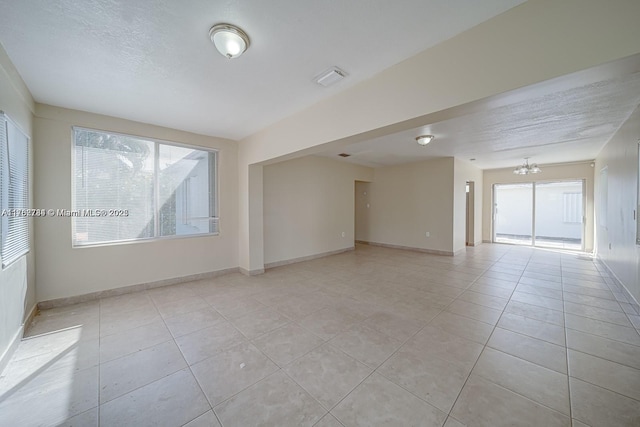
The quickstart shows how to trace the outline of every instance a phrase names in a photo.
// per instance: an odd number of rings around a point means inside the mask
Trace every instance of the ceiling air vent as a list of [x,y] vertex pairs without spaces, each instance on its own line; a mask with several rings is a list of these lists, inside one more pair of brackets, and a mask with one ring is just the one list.
[[349,157],[352,155],[345,153],[340,153],[339,156],[344,158]]
[[345,72],[337,67],[332,67],[315,77],[315,82],[322,86],[327,87],[336,83],[348,75]]

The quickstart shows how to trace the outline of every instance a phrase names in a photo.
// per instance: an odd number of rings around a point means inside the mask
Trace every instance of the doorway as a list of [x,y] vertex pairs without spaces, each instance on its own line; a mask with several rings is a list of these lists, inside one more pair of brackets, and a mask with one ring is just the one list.
[[567,181],[539,182],[511,184],[494,184],[494,199],[493,226],[494,233],[493,241],[499,243],[505,243],[574,250],[583,250],[584,232],[584,180]]

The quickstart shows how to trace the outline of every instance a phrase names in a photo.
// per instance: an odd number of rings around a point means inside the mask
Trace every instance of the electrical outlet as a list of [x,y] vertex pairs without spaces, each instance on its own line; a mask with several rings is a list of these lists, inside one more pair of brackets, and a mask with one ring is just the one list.
[[430,237],[430,232],[425,232],[425,237]]

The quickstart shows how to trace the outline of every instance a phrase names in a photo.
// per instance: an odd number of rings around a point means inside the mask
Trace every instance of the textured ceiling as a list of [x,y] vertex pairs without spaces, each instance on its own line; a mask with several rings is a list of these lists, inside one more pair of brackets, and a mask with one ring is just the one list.
[[[37,102],[115,116],[209,135],[239,139],[360,81],[523,2],[519,0],[407,0],[401,1],[345,0],[217,0],[164,1],[156,0],[0,0],[0,41]],[[249,35],[252,45],[242,57],[230,61],[219,55],[208,38],[209,27],[222,21],[241,26]],[[330,88],[322,88],[313,82],[313,76],[334,65],[346,70],[350,77]]]
[[[424,160],[439,157],[456,157],[464,160],[475,159],[473,164],[482,169],[513,167],[523,162],[524,157],[530,157],[532,162],[543,164],[581,161],[594,159],[609,139],[640,103],[640,57],[625,61],[625,70],[616,69],[616,76],[595,80],[585,78],[586,72],[563,77],[560,85],[557,81],[544,82],[491,99],[487,99],[474,106],[473,112],[451,112],[452,118],[431,123],[401,132],[345,146],[336,147],[318,154],[324,156],[340,159],[337,155],[343,151],[352,155],[343,161],[375,167],[393,165]],[[437,138],[425,147],[418,146],[414,138],[422,134],[433,134]]]

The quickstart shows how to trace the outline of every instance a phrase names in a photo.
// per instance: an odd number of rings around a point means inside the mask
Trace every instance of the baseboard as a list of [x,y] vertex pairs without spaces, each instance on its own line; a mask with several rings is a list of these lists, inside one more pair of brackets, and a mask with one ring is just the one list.
[[482,243],[492,243],[492,241],[490,240],[484,240],[483,238]]
[[618,277],[613,270],[609,267],[607,263],[599,257],[596,257],[596,259],[605,269],[609,275],[613,278],[614,282],[616,282],[616,286],[621,290],[623,294],[628,300],[629,304],[631,304],[640,315],[640,305],[635,297],[631,293],[626,286]]
[[265,264],[265,269],[269,269],[287,265],[316,259],[338,254],[346,252],[355,250],[355,246],[350,247],[332,251],[306,256],[280,261]]
[[19,345],[24,335],[26,328],[31,322],[35,316],[37,312],[37,305],[34,305],[31,309],[29,313],[24,320],[23,324],[20,327],[16,332],[9,345],[4,352],[0,357],[0,375],[3,371],[8,364],[11,358]]
[[227,269],[167,279],[122,287],[64,298],[55,299],[38,302],[37,307],[42,310],[76,304],[114,296],[122,295],[137,292],[144,290],[173,285],[193,281],[207,279],[217,277],[231,273],[239,272],[239,268],[236,267]]
[[360,242],[367,244],[371,246],[375,246],[388,248],[395,249],[407,250],[416,252],[420,252],[430,254],[445,256],[453,256],[456,254],[452,251],[444,251],[429,249],[420,248],[398,245],[388,244],[384,243],[372,242]]
[[254,276],[262,274],[266,271],[265,270],[264,268],[262,269],[248,270],[241,267],[240,266],[239,271],[240,273],[246,276]]

